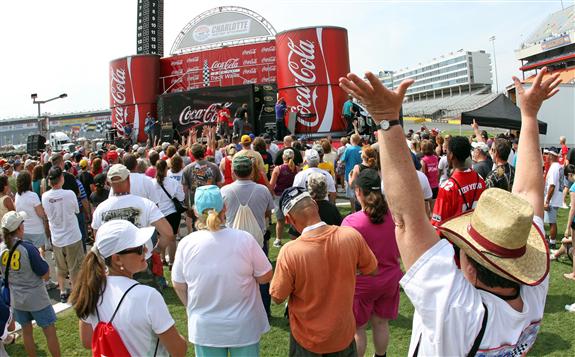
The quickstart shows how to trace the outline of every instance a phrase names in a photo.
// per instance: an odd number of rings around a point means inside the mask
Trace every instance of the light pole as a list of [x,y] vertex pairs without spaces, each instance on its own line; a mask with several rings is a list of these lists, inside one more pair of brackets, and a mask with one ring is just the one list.
[[48,130],[48,123],[45,124],[47,125],[40,125],[41,117],[41,104],[44,104],[57,99],[62,99],[67,97],[67,93],[63,93],[58,96],[51,98],[47,100],[39,100],[37,99],[37,95],[38,94],[34,93],[30,95],[33,101],[33,104],[37,104],[38,108],[38,117],[39,131],[41,135],[44,135],[46,130]]
[[498,80],[497,69],[496,60],[495,47],[494,43],[496,38],[495,36],[491,36],[489,39],[491,42],[492,43],[493,55],[494,68],[496,93],[498,93]]

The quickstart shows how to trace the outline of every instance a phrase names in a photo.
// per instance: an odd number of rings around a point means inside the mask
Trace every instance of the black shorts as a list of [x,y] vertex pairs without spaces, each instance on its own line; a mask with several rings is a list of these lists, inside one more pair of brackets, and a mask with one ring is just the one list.
[[571,228],[575,230],[575,222],[571,222]]
[[172,228],[173,232],[175,235],[178,233],[181,219],[181,214],[179,214],[176,212],[173,213],[165,217],[166,219],[169,223]]
[[432,199],[436,199],[438,195],[438,193],[439,187],[435,187],[437,188],[432,188]]
[[355,340],[353,339],[348,347],[340,351],[333,352],[324,354],[320,354],[314,353],[306,349],[299,344],[290,332],[289,355],[291,357],[317,357],[321,356],[340,357],[352,357],[357,356],[357,352]]

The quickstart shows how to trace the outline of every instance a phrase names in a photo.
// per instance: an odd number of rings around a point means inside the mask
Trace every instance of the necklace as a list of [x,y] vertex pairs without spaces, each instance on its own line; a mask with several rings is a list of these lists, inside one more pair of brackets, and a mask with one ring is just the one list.
[[131,194],[129,193],[131,192],[127,192],[117,193],[115,191],[113,195],[116,196],[123,196]]

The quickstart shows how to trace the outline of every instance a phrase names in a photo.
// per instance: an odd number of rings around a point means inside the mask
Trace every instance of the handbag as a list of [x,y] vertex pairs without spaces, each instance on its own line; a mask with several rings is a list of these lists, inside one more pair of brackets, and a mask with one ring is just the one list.
[[21,242],[21,240],[18,240],[11,249],[9,253],[8,260],[7,260],[5,273],[2,290],[1,295],[1,297],[7,306],[11,306],[11,300],[10,295],[9,282],[8,280],[12,257],[14,252],[18,246]]
[[187,210],[177,198],[171,196],[164,187],[163,184],[160,184],[160,186],[165,193],[172,201],[176,210],[176,213],[181,214],[187,211]]

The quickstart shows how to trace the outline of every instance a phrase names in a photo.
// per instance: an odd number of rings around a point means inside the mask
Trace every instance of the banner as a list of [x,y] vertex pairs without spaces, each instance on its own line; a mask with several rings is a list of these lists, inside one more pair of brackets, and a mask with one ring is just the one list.
[[254,113],[254,90],[253,85],[243,85],[218,88],[220,87],[196,89],[190,91],[168,94],[160,96],[158,103],[158,117],[163,123],[168,122],[173,123],[174,129],[178,131],[180,135],[184,134],[192,128],[206,124],[215,124],[217,121],[217,110],[216,106],[220,104],[230,109],[232,120],[237,109],[244,103],[248,103],[248,122],[253,131],[255,131],[255,123],[256,113]]
[[154,113],[158,92],[159,64],[159,56],[155,55],[135,55],[137,56],[124,57],[110,62],[110,102],[112,126],[116,129],[118,137],[126,138],[125,129],[126,125],[132,125],[140,142],[145,141],[147,138],[144,132],[144,124],[147,111],[148,112]]
[[161,59],[161,74],[160,85],[163,93],[171,93],[206,87],[219,87],[250,84],[276,83],[276,49],[274,40],[269,42],[222,48],[174,56],[167,58]]
[[298,116],[295,129],[296,133],[325,133],[341,131],[345,131],[346,125],[341,115],[343,105],[347,97],[345,93],[339,86],[338,79],[350,72],[347,33],[347,29],[335,27],[319,27],[292,30],[283,32],[276,35],[277,81],[279,96],[284,98],[287,104],[292,110],[310,117],[302,117]]

